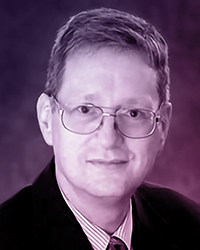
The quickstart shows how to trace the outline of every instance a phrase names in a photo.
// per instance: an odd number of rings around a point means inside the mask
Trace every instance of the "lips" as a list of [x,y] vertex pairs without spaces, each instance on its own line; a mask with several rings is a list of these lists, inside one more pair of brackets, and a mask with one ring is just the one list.
[[89,160],[87,161],[93,164],[97,164],[108,165],[117,165],[124,164],[128,163],[128,160],[120,159],[105,160],[103,159],[91,159],[93,160]]

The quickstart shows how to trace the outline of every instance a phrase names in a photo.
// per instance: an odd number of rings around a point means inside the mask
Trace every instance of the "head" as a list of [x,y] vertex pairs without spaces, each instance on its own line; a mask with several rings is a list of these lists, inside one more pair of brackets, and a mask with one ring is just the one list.
[[[38,100],[38,119],[45,141],[54,148],[57,179],[61,186],[69,190],[101,197],[129,197],[141,183],[152,168],[157,155],[163,147],[168,131],[171,112],[171,106],[169,102],[169,82],[168,49],[164,40],[154,27],[143,20],[130,14],[111,9],[102,8],[79,13],[71,18],[59,31],[53,47],[49,64],[47,80],[45,90]],[[92,134],[78,134],[65,129],[60,119],[59,108],[54,102],[55,97],[63,108],[78,103],[91,103],[113,114],[120,108],[126,108],[133,107],[147,109],[159,113],[159,120],[152,135],[142,138],[130,138],[123,135],[117,128],[114,116],[104,117],[100,126]]]

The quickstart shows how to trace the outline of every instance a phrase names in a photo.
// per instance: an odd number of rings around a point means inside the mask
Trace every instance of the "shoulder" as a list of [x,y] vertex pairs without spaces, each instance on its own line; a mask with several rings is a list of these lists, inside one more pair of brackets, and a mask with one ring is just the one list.
[[189,249],[196,249],[196,245],[200,246],[200,206],[193,201],[177,192],[165,187],[150,183],[146,182],[137,189],[135,196],[135,200],[139,221],[150,231],[152,231],[161,238],[166,241],[172,242],[174,244],[178,246],[182,246],[185,250],[184,246],[192,246],[194,247]]
[[[71,220],[76,222],[71,211],[62,197],[56,181],[54,164],[53,159],[50,164],[45,168],[32,185],[24,188],[9,200],[0,205],[0,249],[24,250],[27,249],[49,249],[56,243],[60,236],[67,219]],[[68,231],[68,224],[67,226],[66,225]]]
[[19,232],[24,235],[24,239],[28,240],[27,236],[28,237],[27,233],[28,231],[30,236],[30,224],[31,226],[33,220],[32,203],[32,190],[31,186],[29,186],[23,189],[10,199],[2,204],[0,207],[0,237],[1,247],[3,248],[4,243],[8,246],[12,246],[12,242],[15,242],[16,246],[21,246],[22,243],[19,237],[17,237],[18,233]]
[[167,187],[166,187],[156,184],[148,182],[144,182],[138,189],[137,192],[137,196],[149,203],[152,207],[160,212],[164,212],[166,216],[167,211],[171,212],[172,210],[175,214],[177,211],[181,211],[186,214],[190,214],[190,219],[192,215],[200,222],[200,206],[196,203],[190,199],[179,193]]
[[12,218],[13,220],[16,216],[16,220],[18,219],[20,215],[21,215],[25,216],[30,214],[31,206],[31,199],[32,193],[31,186],[29,186],[24,188],[20,191],[17,194],[7,201],[0,205],[0,221],[6,221],[7,218]]

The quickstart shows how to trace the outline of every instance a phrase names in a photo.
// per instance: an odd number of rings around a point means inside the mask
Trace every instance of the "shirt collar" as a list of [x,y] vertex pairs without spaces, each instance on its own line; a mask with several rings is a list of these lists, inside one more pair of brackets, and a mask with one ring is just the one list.
[[94,250],[106,250],[110,240],[110,237],[113,236],[120,238],[126,245],[128,249],[129,250],[131,250],[131,242],[133,225],[132,214],[132,204],[130,199],[130,206],[127,214],[123,222],[120,226],[111,236],[99,227],[90,222],[86,217],[81,214],[65,196],[62,192],[62,189],[61,192],[65,201],[75,216],[77,220],[81,226],[83,230],[91,244]]
[[128,249],[129,250],[131,249],[132,230],[133,230],[132,207],[132,203],[130,199],[130,207],[128,212],[123,222],[117,230],[112,236],[115,236],[121,239],[126,245]]

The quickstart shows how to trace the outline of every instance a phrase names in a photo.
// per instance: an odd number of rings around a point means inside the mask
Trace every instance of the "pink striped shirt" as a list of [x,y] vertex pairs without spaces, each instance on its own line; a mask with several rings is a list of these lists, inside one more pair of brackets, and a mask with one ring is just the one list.
[[65,195],[63,193],[63,196],[67,204],[68,205],[78,221],[87,237],[91,244],[94,250],[106,250],[110,240],[110,237],[115,236],[121,239],[126,245],[128,249],[128,250],[132,250],[131,244],[132,230],[133,226],[132,219],[132,206],[130,201],[130,207],[128,212],[123,222],[117,230],[117,231],[113,233],[111,236],[107,233],[99,227],[93,224],[82,215],[73,205],[70,201],[66,199]]

